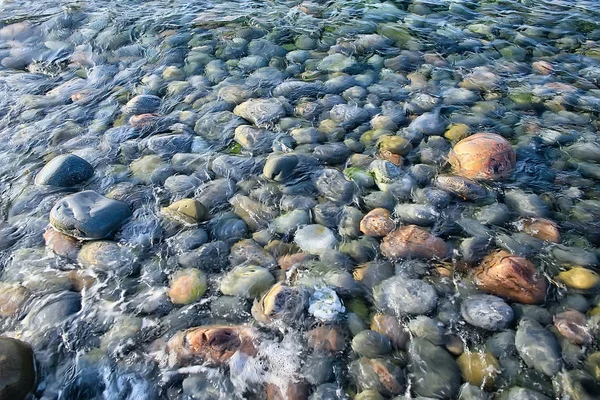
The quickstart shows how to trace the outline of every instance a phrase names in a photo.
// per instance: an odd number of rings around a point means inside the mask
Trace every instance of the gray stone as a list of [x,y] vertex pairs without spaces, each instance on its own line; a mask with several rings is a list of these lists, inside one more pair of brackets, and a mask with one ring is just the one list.
[[342,54],[337,53],[328,56],[321,60],[317,66],[321,70],[329,72],[357,72],[359,66],[354,57],[349,57]]
[[412,383],[414,392],[420,396],[436,398],[454,398],[459,390],[461,382],[461,374],[457,364],[451,355],[441,347],[436,346],[427,340],[419,339],[414,339],[411,343],[408,352],[408,356],[409,360],[408,369],[413,375]]
[[158,96],[143,94],[145,95],[139,95],[134,97],[130,100],[123,106],[122,111],[125,114],[135,115],[153,113],[157,112],[161,104],[161,100]]
[[352,128],[361,123],[369,120],[371,116],[368,111],[355,105],[339,104],[332,107],[330,111],[330,118],[342,124],[346,128]]
[[238,105],[234,110],[234,114],[247,120],[259,127],[266,127],[274,124],[282,117],[286,115],[286,112],[280,100],[270,98],[272,99],[250,99]]
[[106,238],[114,232],[133,214],[125,203],[118,201],[109,199],[93,191],[83,191],[65,197],[55,204],[50,213],[50,222],[55,229],[70,236],[85,240]]
[[402,276],[396,276],[384,281],[373,290],[375,304],[381,311],[395,315],[399,317],[408,314],[425,314],[431,312],[436,306],[438,297],[432,286],[418,279],[408,279]]
[[391,352],[391,344],[388,338],[380,333],[370,330],[363,330],[354,337],[352,341],[352,349],[358,354],[365,357],[373,358],[387,354]]
[[196,123],[194,129],[196,133],[205,139],[212,142],[227,143],[234,138],[235,130],[238,126],[248,124],[245,120],[228,111],[220,111],[218,112],[211,112],[203,115]]
[[0,337],[0,375],[0,399],[13,400],[25,399],[28,394],[34,389],[36,378],[36,370],[33,350],[29,344],[19,340],[7,337]]
[[263,169],[263,174],[266,178],[274,180],[274,181],[284,183],[294,175],[294,169],[298,164],[299,161],[296,155],[290,154],[273,154],[268,157]]
[[94,169],[91,164],[76,155],[68,154],[64,154],[54,158],[44,166],[36,176],[35,181],[35,185],[49,185],[63,187],[69,187],[81,184],[91,178],[94,173]]
[[476,295],[470,297],[462,302],[461,309],[461,313],[464,319],[470,324],[487,330],[494,331],[504,329],[513,321],[513,309],[500,298],[492,295]]
[[528,366],[546,375],[551,377],[556,375],[562,366],[560,346],[553,334],[535,321],[527,319],[520,320],[516,334],[515,342],[518,353]]
[[354,193],[354,184],[346,179],[342,172],[336,169],[330,168],[326,168],[320,171],[319,171],[314,174],[312,180],[319,193],[325,198],[334,201],[345,203],[349,203],[352,201]]
[[198,248],[186,253],[181,254],[178,258],[179,264],[185,268],[197,268],[209,272],[220,272],[224,270],[229,266],[229,262],[228,258],[229,254],[229,247],[224,241],[216,241],[202,245]]

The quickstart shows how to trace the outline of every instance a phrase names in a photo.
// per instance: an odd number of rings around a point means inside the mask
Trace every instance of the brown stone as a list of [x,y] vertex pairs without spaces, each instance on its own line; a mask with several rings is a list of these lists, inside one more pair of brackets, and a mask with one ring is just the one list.
[[559,333],[574,343],[581,345],[590,344],[593,338],[586,320],[586,316],[581,312],[574,310],[568,310],[557,314],[553,318],[554,324]]
[[71,283],[73,291],[81,292],[84,288],[89,289],[96,281],[95,277],[84,270],[72,270],[67,273],[67,277]]
[[368,236],[374,236],[376,237],[385,236],[395,229],[395,222],[390,218],[391,212],[384,208],[375,208],[364,216],[360,223],[360,228],[361,232]]
[[245,353],[251,356],[256,355],[257,350],[255,344],[257,333],[251,328],[243,326],[213,325],[192,328],[178,333],[169,340],[167,347],[169,355],[169,360],[172,365],[182,365],[199,360],[211,365],[219,366],[224,364],[238,351]]
[[287,382],[284,388],[269,382],[266,386],[267,400],[304,400],[308,399],[310,386],[306,381],[299,381],[297,382]]
[[543,276],[538,274],[536,268],[531,262],[524,258],[513,255],[503,250],[501,250],[486,256],[479,267],[474,270],[474,274],[475,282],[479,288],[487,292],[518,302],[526,304],[534,304],[542,302],[545,298],[547,284]]
[[80,242],[74,238],[57,231],[53,227],[48,227],[44,233],[43,236],[45,240],[46,246],[49,249],[57,255],[64,257],[70,260],[76,260],[81,247]]
[[384,237],[383,241],[380,246],[381,252],[387,257],[391,259],[406,258],[422,258],[426,259],[439,258],[445,258],[447,251],[447,247],[445,242],[441,239],[431,234],[430,232],[415,225],[408,225],[399,228]]
[[449,153],[449,161],[457,174],[470,179],[480,179],[495,180],[508,177],[514,169],[516,164],[516,155],[510,143],[500,135],[485,132],[475,134],[464,139],[457,143]]
[[130,117],[129,121],[128,121],[130,125],[131,126],[135,128],[140,128],[154,124],[157,121],[158,117],[156,114],[138,114],[140,115],[135,115]]
[[375,331],[384,335],[389,339],[394,349],[404,349],[408,341],[409,337],[408,333],[402,328],[398,319],[393,316],[382,314],[378,314],[373,317],[371,324],[371,330]]
[[321,326],[307,332],[306,334],[309,345],[314,349],[335,352],[342,351],[345,346],[345,339],[339,327],[335,326]]
[[522,231],[534,237],[538,238],[542,240],[556,243],[560,243],[560,233],[558,227],[556,223],[550,220],[542,218],[530,218],[522,220],[518,223],[521,228],[522,226]]
[[17,284],[0,283],[0,317],[9,317],[18,312],[23,304],[27,299],[29,295],[29,290],[24,287]]
[[305,261],[309,260],[314,257],[310,254],[304,253],[295,253],[297,254],[292,254],[279,257],[278,262],[279,267],[283,270],[287,271],[291,269],[292,267]]

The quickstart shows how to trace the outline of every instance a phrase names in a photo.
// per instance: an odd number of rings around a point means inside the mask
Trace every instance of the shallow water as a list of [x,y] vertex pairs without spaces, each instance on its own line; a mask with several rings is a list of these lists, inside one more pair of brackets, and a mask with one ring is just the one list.
[[[599,315],[600,145],[597,135],[600,107],[600,5],[595,1],[357,1],[323,2],[277,1],[172,1],[0,2],[0,332],[32,344],[39,376],[34,399],[269,399],[489,398],[553,398],[590,399],[600,397]],[[133,213],[115,233],[100,243],[45,237],[51,210],[64,196],[89,189],[125,203]],[[479,132],[494,132],[508,140],[517,157],[509,175],[480,181],[458,193],[435,177],[450,175],[449,152],[462,137]],[[476,285],[472,272],[497,248],[528,260],[548,286],[540,301],[523,304],[503,292]],[[227,360],[179,359],[165,343],[180,331],[214,324],[244,326],[254,337],[254,351],[238,351]],[[383,235],[367,236],[358,226],[364,215],[378,207],[391,211],[392,228],[415,224],[441,239],[396,260],[381,246]],[[40,169],[60,154],[75,154],[94,166],[93,177],[71,187],[35,184]],[[460,306],[484,293],[498,293],[512,309],[508,322],[493,321],[494,329],[481,327],[481,314],[468,321]],[[178,270],[202,269],[206,293],[182,306],[169,295]],[[286,311],[262,320],[253,307],[278,280],[298,289],[272,302]],[[209,211],[199,224],[164,208],[180,199],[197,198]],[[341,337],[332,350],[315,344],[311,335],[322,327]],[[531,218],[542,218],[561,233],[557,241],[528,228]],[[259,104],[257,115],[241,109],[248,99],[276,99]],[[358,343],[369,328],[386,334],[364,345]],[[293,166],[273,163],[276,155],[295,156]],[[372,316],[383,313],[394,320],[377,328]],[[469,371],[488,371],[481,383]],[[578,279],[564,278],[574,270]],[[483,309],[494,308],[483,298]]]

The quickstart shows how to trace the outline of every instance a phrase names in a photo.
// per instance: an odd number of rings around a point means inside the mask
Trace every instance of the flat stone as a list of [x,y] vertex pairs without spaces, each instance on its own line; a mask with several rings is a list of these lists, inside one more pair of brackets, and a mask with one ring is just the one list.
[[101,239],[109,236],[119,229],[122,224],[133,214],[125,203],[118,201],[109,199],[93,191],[83,191],[65,197],[55,204],[50,213],[50,222],[53,227],[60,232],[79,239],[86,240]]
[[430,312],[435,308],[438,298],[436,292],[432,286],[423,281],[416,279],[408,279],[402,276],[395,276],[384,281],[373,289],[375,305],[384,312],[392,314],[398,317],[408,314],[426,314]]
[[285,109],[281,102],[276,99],[270,98],[272,99],[250,99],[240,104],[234,109],[233,113],[238,116],[243,118],[259,127],[266,127],[274,124],[282,117],[286,115]]

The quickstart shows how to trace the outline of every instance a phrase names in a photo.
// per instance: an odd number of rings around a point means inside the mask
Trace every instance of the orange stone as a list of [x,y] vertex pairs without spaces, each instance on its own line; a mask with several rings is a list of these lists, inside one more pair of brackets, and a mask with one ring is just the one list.
[[521,221],[522,225],[522,231],[534,237],[538,238],[542,240],[556,243],[560,243],[560,233],[558,227],[556,223],[550,220],[542,218],[531,218],[529,219],[525,219]]
[[439,258],[444,258],[447,252],[447,248],[446,244],[442,239],[435,236],[426,230],[414,225],[407,225],[397,229],[386,236],[380,246],[381,251],[388,259],[409,258],[422,258],[426,259]]
[[381,236],[385,236],[395,229],[395,223],[390,217],[390,212],[384,208],[376,208],[365,215],[360,223],[360,228],[361,232],[368,236],[373,236],[377,237]]
[[516,155],[513,148],[508,141],[501,136],[493,133],[478,133],[462,140],[456,144],[449,154],[449,161],[457,175],[472,179],[478,179],[495,180],[508,177],[514,170],[516,163]]
[[239,351],[252,356],[256,355],[257,350],[254,342],[258,334],[251,328],[243,326],[213,325],[192,328],[178,333],[169,340],[167,347],[170,363],[176,365],[182,365],[200,360],[211,365],[224,365],[235,353]]
[[306,333],[308,344],[314,349],[334,352],[338,352],[343,350],[345,346],[345,339],[338,326],[320,326]]
[[538,274],[536,268],[531,262],[524,258],[513,255],[503,250],[487,255],[478,268],[474,270],[474,276],[475,282],[479,288],[486,292],[494,294],[520,303],[529,304],[535,304],[544,301],[547,287],[547,283],[541,274]]

